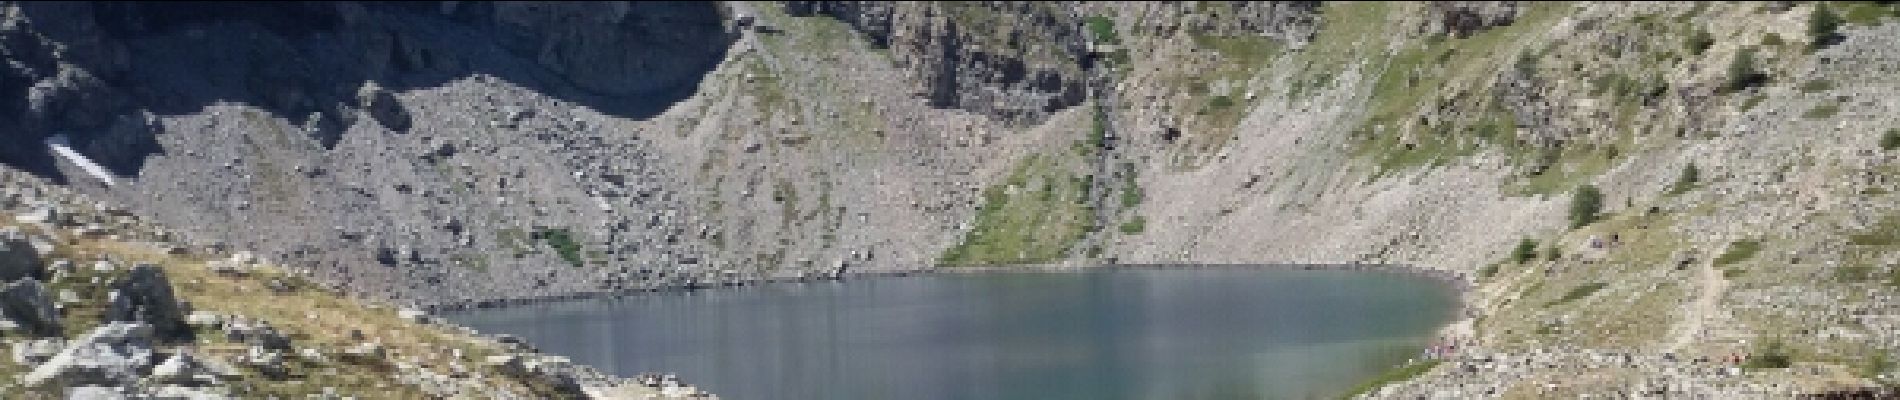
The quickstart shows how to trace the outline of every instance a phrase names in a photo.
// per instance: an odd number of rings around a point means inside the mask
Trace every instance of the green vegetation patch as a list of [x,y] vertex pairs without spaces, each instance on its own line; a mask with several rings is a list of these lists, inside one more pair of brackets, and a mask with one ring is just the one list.
[[[1492,28],[1464,38],[1433,37],[1386,59],[1372,86],[1366,122],[1356,131],[1359,140],[1355,154],[1374,161],[1381,171],[1436,165],[1476,153],[1481,145],[1513,143],[1515,118],[1484,90],[1454,95],[1449,87],[1496,73],[1494,65],[1535,65],[1535,59],[1512,51],[1510,44],[1560,17],[1566,4],[1534,3],[1525,16],[1511,25]],[[1467,116],[1424,125],[1416,120],[1417,113],[1427,104],[1448,104],[1461,109],[1443,114]],[[1401,132],[1409,132],[1409,140],[1400,138]]]
[[1726,92],[1738,92],[1764,83],[1767,79],[1765,74],[1759,69],[1755,54],[1756,50],[1752,47],[1747,47],[1738,51],[1727,68],[1727,80],[1724,86]]
[[1802,114],[1802,117],[1808,119],[1823,119],[1830,118],[1838,114],[1840,110],[1840,104],[1836,101],[1826,101],[1808,110]]
[[1804,83],[1799,89],[1803,93],[1807,93],[1811,94],[1824,92],[1832,90],[1836,87],[1833,81],[1824,79],[1815,79]]
[[1816,4],[1811,13],[1808,20],[1807,32],[1810,38],[1808,49],[1811,51],[1828,46],[1839,37],[1838,30],[1843,22],[1841,16],[1834,11],[1824,2]]
[[1888,216],[1871,229],[1858,233],[1849,236],[1849,243],[1854,245],[1869,246],[1891,246],[1900,244],[1900,217]]
[[1092,16],[1085,18],[1085,25],[1096,40],[1103,43],[1112,44],[1120,43],[1120,39],[1112,20],[1103,16]]
[[1746,112],[1759,105],[1765,100],[1766,96],[1758,94],[1758,95],[1751,96],[1744,100],[1740,105],[1739,110],[1743,112]]
[[1523,196],[1558,194],[1576,187],[1581,183],[1606,171],[1622,156],[1622,148],[1634,145],[1633,135],[1625,134],[1614,144],[1591,146],[1559,147],[1548,147],[1510,146],[1505,148],[1513,152],[1512,156],[1517,164],[1530,166],[1527,174],[1518,177],[1506,188],[1508,193]]
[[1684,49],[1693,55],[1700,55],[1712,46],[1715,42],[1711,35],[1705,30],[1701,29],[1697,29],[1685,40]]
[[1900,147],[1900,128],[1891,128],[1884,132],[1880,139],[1879,144],[1882,150],[1890,151]]
[[1142,190],[1137,181],[1135,166],[1131,163],[1123,163],[1124,186],[1120,196],[1121,205],[1124,209],[1136,207],[1141,203],[1144,197]]
[[1681,172],[1678,178],[1671,186],[1669,193],[1672,195],[1678,195],[1692,190],[1700,181],[1700,173],[1699,168],[1693,163],[1689,163]]
[[1780,340],[1771,341],[1759,348],[1742,364],[1742,368],[1755,369],[1774,369],[1787,368],[1792,365],[1793,357],[1791,353]]
[[1588,297],[1608,286],[1604,283],[1587,283],[1573,288],[1569,291],[1565,293],[1562,297],[1547,304],[1547,306],[1555,306],[1564,304]]
[[536,232],[538,236],[555,251],[565,261],[576,267],[583,266],[585,262],[581,253],[581,245],[573,238],[573,234],[567,229],[562,228],[558,229],[547,229]]
[[1525,238],[1520,241],[1512,251],[1511,260],[1516,264],[1523,264],[1536,258],[1538,254],[1536,249],[1538,244],[1534,239]]
[[1491,263],[1481,268],[1478,272],[1479,279],[1488,278],[1496,275],[1500,268],[1499,263]]
[[1092,213],[1087,204],[1086,186],[1072,184],[1081,178],[1050,157],[1032,156],[1020,162],[1003,181],[989,187],[983,192],[984,202],[978,210],[973,227],[962,240],[939,257],[939,263],[945,265],[977,265],[1045,263],[1060,259],[1068,249],[1082,238],[1092,224]]
[[1593,186],[1586,185],[1577,189],[1573,196],[1572,202],[1569,214],[1572,227],[1577,229],[1599,220],[1602,206],[1602,193]]
[[1258,36],[1225,36],[1191,33],[1190,36],[1198,49],[1214,53],[1215,57],[1208,61],[1174,66],[1163,76],[1157,77],[1167,86],[1180,89],[1186,95],[1181,103],[1171,105],[1184,113],[1179,130],[1184,133],[1177,146],[1182,164],[1193,165],[1223,146],[1234,137],[1234,129],[1258,98],[1247,97],[1255,89],[1254,78],[1279,58],[1284,46],[1276,40]]
[[1714,261],[1716,266],[1720,267],[1748,260],[1758,254],[1761,248],[1761,240],[1744,240],[1735,242],[1730,244],[1725,252],[1718,256]]
[[1139,234],[1145,231],[1145,217],[1137,215],[1128,221],[1119,226],[1119,230],[1124,234]]
[[1832,3],[1847,24],[1862,25],[1879,25],[1884,18],[1900,16],[1900,4],[1882,4],[1877,1],[1838,1]]

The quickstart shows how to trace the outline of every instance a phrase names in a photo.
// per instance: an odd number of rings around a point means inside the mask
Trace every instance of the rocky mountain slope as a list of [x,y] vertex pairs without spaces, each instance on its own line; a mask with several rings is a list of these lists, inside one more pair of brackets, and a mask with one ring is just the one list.
[[658,375],[621,379],[544,354],[513,337],[484,335],[462,327],[438,325],[422,311],[363,303],[321,288],[279,266],[261,262],[250,252],[217,253],[175,242],[172,234],[114,205],[91,200],[15,169],[0,168],[0,297],[0,350],[8,356],[0,366],[0,396],[12,399],[71,398],[178,398],[201,399],[317,396],[329,398],[694,398],[699,391]]
[[[312,4],[205,12],[139,3],[9,3],[0,8],[0,45],[11,62],[0,82],[0,118],[23,128],[6,132],[0,161],[54,178],[177,230],[179,238],[203,246],[250,250],[327,288],[421,306],[978,264],[1205,262],[1401,263],[1457,274],[1471,282],[1469,318],[1447,331],[1467,352],[1373,395],[1560,397],[1577,392],[1783,394],[1874,385],[1892,380],[1894,268],[1893,153],[1900,145],[1895,116],[1895,8],[1878,2],[1654,3],[1431,2],[929,3],[849,2]],[[55,134],[114,171],[118,182],[106,187],[39,145]],[[1795,368],[1730,368],[1741,354],[1789,361]],[[1590,382],[1551,365],[1609,370]],[[286,12],[322,16],[286,23]]]

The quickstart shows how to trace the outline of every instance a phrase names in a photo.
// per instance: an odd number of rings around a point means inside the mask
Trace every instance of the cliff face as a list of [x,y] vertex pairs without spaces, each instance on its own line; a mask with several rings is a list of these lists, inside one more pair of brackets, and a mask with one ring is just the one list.
[[1087,97],[1082,61],[1087,59],[1087,38],[1070,6],[1062,3],[995,2],[828,2],[794,1],[785,3],[786,13],[795,16],[826,15],[845,22],[876,46],[887,48],[897,66],[909,72],[914,89],[937,107],[963,109],[1027,124],[1040,121],[1049,114],[1081,103]]

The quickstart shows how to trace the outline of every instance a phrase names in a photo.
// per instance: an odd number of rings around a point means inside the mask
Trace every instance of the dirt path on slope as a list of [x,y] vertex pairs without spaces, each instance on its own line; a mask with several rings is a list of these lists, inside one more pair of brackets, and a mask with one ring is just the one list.
[[1707,330],[1707,320],[1713,318],[1719,306],[1721,298],[1728,286],[1728,282],[1722,275],[1722,271],[1716,268],[1714,260],[1701,263],[1697,281],[1699,289],[1696,298],[1690,302],[1682,320],[1672,334],[1669,343],[1663,350],[1669,352],[1677,352],[1701,336]]

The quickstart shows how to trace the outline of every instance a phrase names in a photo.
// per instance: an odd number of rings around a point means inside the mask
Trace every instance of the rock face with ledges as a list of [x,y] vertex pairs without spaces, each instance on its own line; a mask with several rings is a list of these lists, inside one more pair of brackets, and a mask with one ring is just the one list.
[[914,89],[934,106],[969,110],[1013,121],[1036,122],[1061,109],[1081,103],[1086,98],[1085,79],[1080,61],[1086,58],[1087,39],[1071,4],[1058,2],[840,2],[794,1],[785,3],[787,13],[795,15],[826,15],[846,22],[875,45],[889,48],[899,67],[910,73]]

